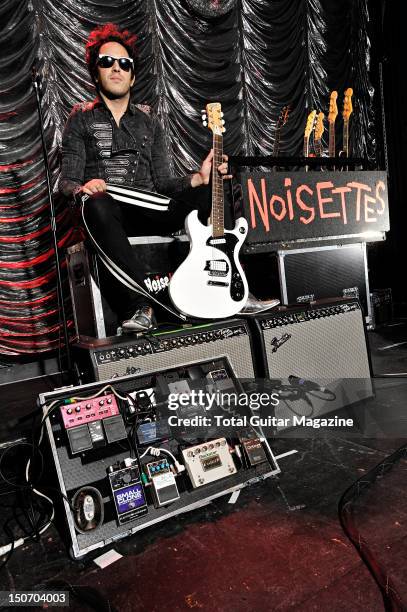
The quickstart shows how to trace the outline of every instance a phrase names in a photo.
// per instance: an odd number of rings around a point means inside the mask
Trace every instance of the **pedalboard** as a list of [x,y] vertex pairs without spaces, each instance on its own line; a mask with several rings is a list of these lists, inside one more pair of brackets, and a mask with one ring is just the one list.
[[154,505],[156,508],[167,505],[179,499],[180,496],[175,479],[175,477],[166,458],[161,460],[152,462],[146,465],[149,479],[151,482],[154,501]]
[[111,394],[79,401],[78,403],[77,398],[68,399],[64,401],[64,405],[60,409],[64,428],[68,429],[95,421],[99,421],[119,414],[119,410],[116,398],[114,394]]
[[129,458],[127,458],[118,465],[113,465],[108,468],[108,476],[115,506],[117,523],[120,525],[127,523],[148,512],[147,504],[143,487],[140,476],[140,472],[137,460]]
[[220,479],[234,474],[237,470],[229,450],[229,447],[225,438],[220,438],[185,449],[182,452],[184,462],[193,487],[197,488]]

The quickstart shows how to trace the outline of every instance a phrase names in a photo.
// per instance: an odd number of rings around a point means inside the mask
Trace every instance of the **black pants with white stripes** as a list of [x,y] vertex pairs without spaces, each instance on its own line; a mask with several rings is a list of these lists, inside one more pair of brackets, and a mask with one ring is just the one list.
[[[84,204],[83,214],[86,225],[94,241],[117,267],[144,289],[143,274],[135,252],[129,243],[128,236],[169,235],[183,228],[185,218],[193,209],[197,209],[200,220],[205,223],[210,214],[210,191],[208,186],[186,190],[177,201],[171,199],[168,210],[153,210],[116,201],[112,196],[106,193],[96,193],[89,197]],[[148,298],[120,281],[103,266],[100,265],[102,290],[103,294],[121,321],[132,316],[137,308],[148,303]],[[230,214],[225,211],[225,225],[229,228],[231,223]]]

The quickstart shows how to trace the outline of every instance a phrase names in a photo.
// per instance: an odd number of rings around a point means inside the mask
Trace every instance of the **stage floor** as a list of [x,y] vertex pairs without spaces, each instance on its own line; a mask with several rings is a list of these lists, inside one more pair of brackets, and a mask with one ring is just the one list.
[[[407,441],[403,439],[338,439],[283,439],[273,441],[273,450],[279,454],[294,448],[299,452],[280,460],[281,476],[243,490],[235,505],[223,498],[193,512],[164,522],[117,543],[114,548],[124,557],[102,571],[91,561],[80,563],[70,560],[60,535],[64,528],[62,521],[48,530],[39,543],[32,542],[16,550],[0,575],[1,590],[49,587],[54,582],[95,588],[119,612],[197,609],[242,612],[247,610],[356,611],[365,610],[371,612],[383,610],[382,598],[376,584],[339,525],[337,510],[338,501],[345,489]],[[357,527],[373,551],[382,568],[388,571],[401,596],[407,601],[407,491],[406,482],[407,462],[405,458],[374,484],[357,502],[354,519]],[[407,325],[405,321],[396,322],[369,335],[374,375],[407,372]],[[53,388],[53,380],[39,379],[30,383],[18,383],[1,388],[4,407],[1,440],[18,438],[15,419],[32,410],[38,393]],[[92,610],[84,602],[71,595],[70,610]],[[5,517],[12,497],[1,495],[1,514]]]

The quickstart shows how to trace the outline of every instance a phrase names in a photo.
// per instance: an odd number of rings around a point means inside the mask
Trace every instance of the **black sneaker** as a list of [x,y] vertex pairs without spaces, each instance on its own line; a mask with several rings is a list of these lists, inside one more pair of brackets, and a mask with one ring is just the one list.
[[156,328],[157,324],[154,312],[151,306],[143,306],[138,308],[134,314],[131,318],[122,322],[122,331],[125,333],[130,333],[145,332],[150,331]]

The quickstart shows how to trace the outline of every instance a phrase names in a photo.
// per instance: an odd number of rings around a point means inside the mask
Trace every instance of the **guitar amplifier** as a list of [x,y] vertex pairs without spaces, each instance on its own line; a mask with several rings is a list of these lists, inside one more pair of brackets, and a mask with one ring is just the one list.
[[[274,385],[277,391],[282,391],[282,397],[286,397],[276,409],[276,415],[284,417],[294,414],[314,416],[356,403],[372,396],[371,369],[363,314],[359,301],[337,299],[316,302],[312,305],[294,306],[274,312],[257,316],[253,333],[253,338],[259,350],[255,353],[261,356],[258,365],[259,376],[263,376]],[[308,397],[307,390],[315,391]]]
[[367,265],[366,247],[365,243],[338,245],[278,251],[278,260],[281,294],[283,303],[287,304],[311,302],[315,300],[337,298],[357,298],[361,304],[368,324],[371,320],[371,306],[369,298],[369,285]]
[[103,339],[97,339],[81,336],[79,342],[72,346],[73,356],[77,366],[80,380],[87,382],[103,380],[131,375],[148,373],[152,371],[220,356],[227,356],[236,376],[240,378],[254,378],[255,374],[253,362],[253,355],[251,337],[247,323],[243,320],[232,319],[219,322],[178,329],[174,331],[158,331],[143,337],[122,336]]

